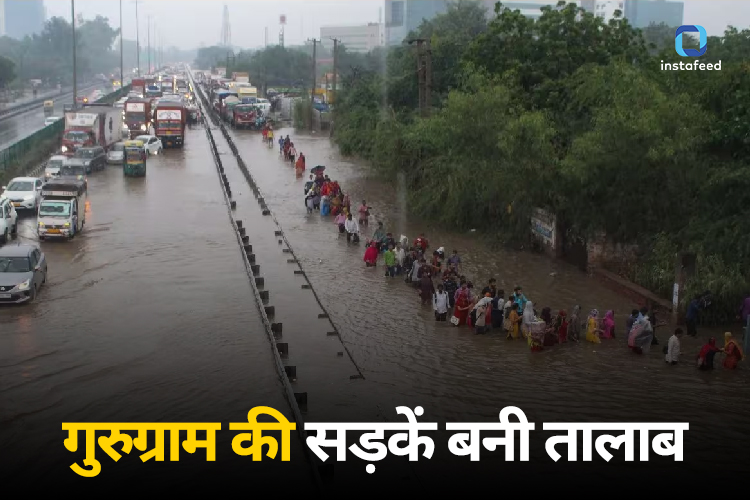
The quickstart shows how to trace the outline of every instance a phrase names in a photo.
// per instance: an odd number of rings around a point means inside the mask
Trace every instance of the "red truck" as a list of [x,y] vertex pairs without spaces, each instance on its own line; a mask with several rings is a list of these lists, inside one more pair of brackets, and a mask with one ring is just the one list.
[[65,113],[65,128],[62,141],[62,149],[63,154],[70,156],[80,147],[101,146],[106,150],[112,145],[122,139],[122,112],[118,108],[102,106],[85,107],[78,111],[70,111]]
[[178,102],[162,102],[156,106],[155,111],[155,122],[154,120],[155,135],[160,138],[164,147],[171,146],[176,146],[180,147],[184,145],[187,116],[187,111],[184,105]]
[[133,139],[139,135],[147,134],[151,126],[152,118],[151,102],[150,99],[130,98],[125,103],[124,107],[125,115],[125,124],[129,131],[130,138]]
[[145,98],[146,81],[142,78],[133,78],[131,84],[131,91],[136,93]]
[[250,128],[254,129],[256,125],[256,120],[258,117],[258,111],[256,107],[251,104],[240,104],[235,105],[232,111],[233,115],[231,121],[234,128]]

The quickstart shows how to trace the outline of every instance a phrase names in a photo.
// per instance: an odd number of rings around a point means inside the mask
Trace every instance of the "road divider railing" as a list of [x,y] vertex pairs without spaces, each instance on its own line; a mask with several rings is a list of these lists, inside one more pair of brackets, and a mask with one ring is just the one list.
[[[0,151],[0,179],[4,183],[10,178],[20,175],[35,175],[44,168],[47,158],[58,150],[60,146],[65,126],[64,117],[49,125],[44,127],[23,139]],[[102,97],[95,102],[98,104],[111,104],[130,91],[130,85]]]
[[[38,109],[45,102],[49,100],[57,100],[71,96],[73,93],[73,88],[69,88],[56,93],[49,93],[45,95],[26,102],[11,106],[6,108],[0,109],[0,121],[14,117],[34,109]],[[79,88],[79,92],[86,92],[102,85],[102,82],[97,83],[87,84],[86,86]]]

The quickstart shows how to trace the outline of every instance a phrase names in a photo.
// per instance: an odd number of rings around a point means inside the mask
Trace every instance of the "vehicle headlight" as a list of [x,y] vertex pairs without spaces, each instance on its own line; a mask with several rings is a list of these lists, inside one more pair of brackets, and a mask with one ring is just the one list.
[[61,151],[64,153],[68,151],[68,148],[66,146],[62,146]]
[[63,224],[64,227],[68,227],[71,225],[69,224],[71,223],[67,222]]
[[88,166],[90,163],[90,161],[85,161],[84,164],[84,166]]
[[27,280],[19,284],[18,287],[19,290],[25,290],[29,288],[30,284],[30,279],[27,279]]
[[45,227],[45,224],[42,222],[38,222],[38,227],[43,228]]
[[25,196],[24,197],[24,201],[26,201],[30,200],[34,198],[34,195],[27,195]]
[[142,131],[146,131],[146,125],[144,124],[142,124],[140,128],[141,128]]

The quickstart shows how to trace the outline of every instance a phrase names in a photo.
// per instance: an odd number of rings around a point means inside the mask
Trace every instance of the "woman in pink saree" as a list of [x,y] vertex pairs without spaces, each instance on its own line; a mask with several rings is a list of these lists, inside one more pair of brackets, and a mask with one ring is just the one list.
[[613,339],[614,337],[614,330],[615,326],[614,313],[612,310],[607,311],[602,323],[602,338]]

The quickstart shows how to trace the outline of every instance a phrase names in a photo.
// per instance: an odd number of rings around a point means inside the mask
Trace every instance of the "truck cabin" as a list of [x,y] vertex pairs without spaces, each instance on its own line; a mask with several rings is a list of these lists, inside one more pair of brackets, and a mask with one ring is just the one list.
[[90,129],[79,129],[73,128],[73,129],[66,131],[63,137],[63,143],[62,152],[68,155],[72,155],[78,148],[95,143],[95,138]]

